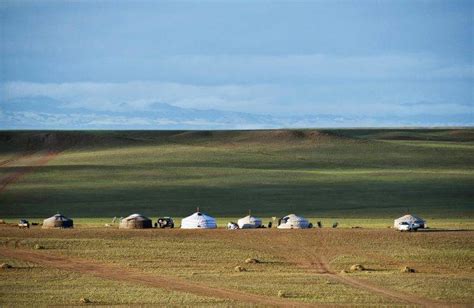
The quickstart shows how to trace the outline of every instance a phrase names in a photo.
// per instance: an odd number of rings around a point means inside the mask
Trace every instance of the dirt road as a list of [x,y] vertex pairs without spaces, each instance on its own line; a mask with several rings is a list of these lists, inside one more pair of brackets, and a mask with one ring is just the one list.
[[[56,151],[42,151],[40,152],[29,152],[7,160],[0,163],[0,167],[7,166],[13,163],[17,162],[21,162],[24,160],[28,160],[27,163],[29,165],[19,167],[10,173],[0,178],[0,193],[4,191],[8,186],[26,175],[34,171],[37,167],[45,165],[52,159],[60,153]],[[37,158],[31,159],[34,157],[32,156],[40,156]]]
[[[467,307],[464,305],[458,305],[442,302],[420,297],[400,291],[388,289],[382,287],[363,280],[352,277],[348,274],[337,273],[330,268],[327,255],[324,252],[330,251],[325,246],[324,242],[318,243],[320,247],[320,253],[316,253],[312,250],[308,250],[307,247],[311,247],[312,243],[305,240],[305,238],[301,238],[291,244],[295,245],[294,249],[298,250],[299,254],[289,254],[277,248],[285,244],[287,240],[283,235],[272,239],[272,245],[267,247],[274,255],[277,255],[289,262],[313,272],[318,275],[323,275],[329,279],[346,285],[373,293],[401,304],[429,307]],[[281,243],[277,244],[279,240]]]
[[125,282],[135,283],[168,290],[190,293],[202,296],[234,300],[239,302],[266,306],[285,307],[321,307],[281,298],[265,296],[247,293],[239,291],[215,288],[173,277],[165,277],[148,274],[137,270],[110,264],[102,263],[95,261],[56,255],[50,253],[40,252],[30,250],[1,247],[0,252],[2,256],[34,263],[47,267],[51,267],[63,270],[77,272],[90,275],[96,277]]
[[329,265],[327,261],[324,257],[320,257],[318,261],[312,264],[316,269],[318,273],[325,274],[331,279],[345,284],[350,286],[368,291],[372,293],[378,294],[386,298],[390,298],[402,303],[406,303],[420,306],[431,307],[440,307],[453,306],[446,303],[438,302],[408,294],[397,291],[386,289],[355,278],[349,276],[345,274],[338,274],[330,270]]
[[14,156],[8,159],[1,161],[0,162],[0,167],[3,166],[11,164],[21,159],[30,157],[31,156],[36,152],[34,151],[28,151]]
[[391,299],[397,302],[412,305],[427,307],[467,307],[465,306],[452,304],[420,297],[399,291],[384,288],[366,281],[352,277],[348,274],[342,273],[338,273],[332,270],[326,257],[324,256],[307,255],[305,260],[297,259],[299,260],[293,260],[300,266],[314,270],[319,274],[326,275],[329,279],[363,290],[371,292],[369,293],[377,294],[388,299]]

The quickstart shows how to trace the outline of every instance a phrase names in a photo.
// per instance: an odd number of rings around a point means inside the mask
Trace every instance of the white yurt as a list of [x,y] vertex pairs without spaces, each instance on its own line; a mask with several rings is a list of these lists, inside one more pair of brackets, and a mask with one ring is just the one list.
[[258,228],[262,227],[262,220],[259,218],[249,215],[240,219],[239,219],[237,223],[240,229],[245,229]]
[[421,227],[419,228],[425,228],[426,224],[426,221],[419,217],[412,215],[408,214],[394,220],[394,227],[397,228],[400,223],[405,222],[409,223],[410,224],[417,224]]
[[197,212],[187,217],[182,219],[181,224],[181,228],[186,229],[212,229],[217,228],[216,220],[214,218],[207,215],[198,211]]
[[310,227],[310,225],[309,221],[302,217],[298,216],[294,214],[290,214],[286,216],[285,216],[279,220],[279,224],[277,228],[282,229],[305,229]]

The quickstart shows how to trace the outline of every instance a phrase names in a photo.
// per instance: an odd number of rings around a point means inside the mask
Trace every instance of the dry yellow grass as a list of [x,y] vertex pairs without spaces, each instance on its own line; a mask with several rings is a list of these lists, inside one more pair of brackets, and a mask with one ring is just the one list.
[[[262,230],[253,230],[233,232],[225,230],[122,230],[106,228],[99,228],[68,230],[42,230],[36,227],[26,231],[10,227],[2,227],[0,231],[0,243],[4,246],[31,249],[38,243],[46,248],[35,252],[77,258],[121,266],[156,277],[174,277],[218,289],[222,288],[255,295],[278,298],[278,289],[285,293],[285,300],[319,304],[353,304],[370,305],[407,303],[391,295],[403,294],[416,300],[420,298],[443,303],[473,303],[472,288],[474,273],[472,266],[473,260],[474,242],[471,231],[401,233],[387,229],[366,229]],[[8,273],[0,284],[0,291],[9,296],[2,296],[2,304],[12,304],[20,294],[31,291],[35,284],[22,281],[22,275]],[[221,299],[204,299],[198,296],[180,293],[165,305],[210,303],[217,305],[227,303]],[[164,303],[155,297],[157,293],[169,295],[170,291],[156,290],[134,284],[141,291],[129,295],[128,303],[135,302],[138,295],[151,299],[147,303]],[[101,279],[93,278],[88,287],[96,286],[102,304],[115,304],[118,300],[107,296]],[[354,264],[363,264],[367,271],[339,274],[341,270],[347,269]],[[40,295],[30,299],[32,303],[55,303],[53,299],[44,298]],[[409,280],[400,270],[404,265],[416,268],[417,272],[409,275]],[[95,303],[95,297],[86,292],[71,299],[76,303],[78,298],[85,296]],[[261,261],[257,264],[245,263],[246,258],[255,258]],[[26,267],[30,272],[41,269],[29,263]],[[54,277],[59,282],[73,274],[59,275]],[[246,272],[234,271],[234,267],[245,265]],[[21,279],[14,289],[9,287],[15,279]],[[12,260],[0,260],[9,263],[16,262],[22,269],[21,262]],[[52,290],[53,286],[47,283],[43,286]],[[364,284],[360,286],[354,285],[353,280]],[[389,295],[381,293],[380,289],[387,290]],[[82,279],[90,280],[86,274]],[[79,290],[86,287],[74,286]]]

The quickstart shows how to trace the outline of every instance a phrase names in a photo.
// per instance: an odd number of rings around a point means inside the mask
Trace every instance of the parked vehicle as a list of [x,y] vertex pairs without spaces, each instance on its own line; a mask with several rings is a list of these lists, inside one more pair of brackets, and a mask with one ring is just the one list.
[[229,222],[227,225],[227,229],[231,230],[235,230],[239,229],[239,225],[237,223],[233,222]]
[[406,222],[402,222],[398,224],[397,229],[402,232],[405,231],[409,231],[407,232],[413,231],[417,231],[420,227],[420,225],[412,223]]
[[22,218],[18,224],[18,227],[21,228],[29,228],[30,226],[30,222],[29,224],[28,220],[23,219]]
[[170,217],[162,217],[158,219],[156,226],[160,228],[174,228],[174,222],[172,218]]

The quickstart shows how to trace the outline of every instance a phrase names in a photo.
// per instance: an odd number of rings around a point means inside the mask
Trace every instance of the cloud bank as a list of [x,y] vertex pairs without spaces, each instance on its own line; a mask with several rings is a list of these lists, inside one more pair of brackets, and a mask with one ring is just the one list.
[[[444,102],[416,101],[403,103],[368,101],[358,102],[353,100],[337,102],[324,102],[321,98],[327,93],[329,98],[334,96],[332,87],[323,85],[319,87],[303,85],[289,86],[271,84],[251,85],[197,85],[143,81],[121,83],[44,83],[10,82],[2,84],[0,88],[2,95],[0,109],[1,128],[107,129],[232,129],[312,127],[449,126],[466,126],[474,124],[473,109],[471,104]],[[365,91],[360,84],[349,84],[338,87],[354,92]],[[315,100],[307,101],[308,96]]]
[[[382,116],[386,115],[403,116],[426,114],[427,115],[472,114],[473,104],[444,101],[431,101],[421,100],[396,102],[385,95],[390,91],[384,89],[382,97],[374,93],[372,100],[358,100],[357,96],[345,100],[341,98],[337,99],[337,91],[357,93],[364,90],[364,84],[342,84],[336,88],[326,85],[279,85],[271,84],[249,85],[194,85],[186,84],[140,81],[122,83],[44,83],[10,82],[2,84],[0,88],[2,93],[1,100],[3,106],[14,104],[17,99],[32,97],[47,97],[57,101],[57,105],[66,108],[82,108],[94,111],[129,112],[132,117],[135,111],[152,110],[155,103],[160,102],[179,107],[205,110],[210,109],[239,112],[261,113],[277,115],[288,114],[296,115],[315,114],[330,114],[344,116]],[[51,106],[47,105],[43,111],[47,112]]]

